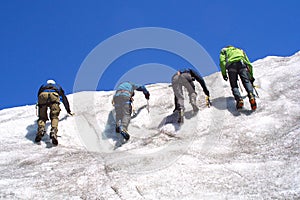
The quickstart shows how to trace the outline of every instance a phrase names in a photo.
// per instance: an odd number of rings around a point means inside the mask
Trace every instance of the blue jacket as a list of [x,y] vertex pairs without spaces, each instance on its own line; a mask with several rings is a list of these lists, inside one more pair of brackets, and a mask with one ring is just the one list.
[[146,89],[144,85],[137,84],[130,82],[123,82],[117,87],[116,91],[115,96],[127,96],[131,98],[133,95],[134,97],[134,90],[141,91],[142,91],[144,95],[150,94],[149,93],[147,89]]

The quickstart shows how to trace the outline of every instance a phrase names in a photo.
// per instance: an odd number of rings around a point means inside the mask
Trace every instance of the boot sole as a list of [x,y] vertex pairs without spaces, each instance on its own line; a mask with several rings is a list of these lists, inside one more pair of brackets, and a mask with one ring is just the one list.
[[244,105],[244,103],[243,102],[239,102],[237,106],[235,107],[238,109],[242,109]]
[[56,146],[57,144],[58,146],[58,142],[57,138],[53,137],[54,136],[50,134],[50,139],[52,140],[52,144]]
[[36,137],[35,139],[35,143],[40,143],[42,138],[43,137]]
[[45,134],[40,135],[42,134],[37,134],[36,139],[35,137],[35,142],[38,143],[40,143],[44,135]]
[[52,138],[52,144],[56,146],[57,144],[58,146],[58,140],[54,138]]
[[256,110],[257,106],[255,99],[250,99],[251,108],[252,110]]

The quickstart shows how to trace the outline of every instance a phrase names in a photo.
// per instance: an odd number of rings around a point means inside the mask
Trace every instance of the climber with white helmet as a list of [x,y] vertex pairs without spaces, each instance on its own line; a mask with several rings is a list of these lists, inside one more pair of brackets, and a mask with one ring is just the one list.
[[61,110],[59,105],[61,99],[68,114],[72,115],[67,97],[65,95],[64,91],[61,86],[57,84],[54,80],[48,80],[46,84],[44,84],[39,88],[38,95],[38,116],[39,118],[37,122],[38,124],[38,131],[36,135],[35,142],[39,143],[46,132],[45,128],[45,124],[48,119],[47,109],[50,108],[51,130],[50,135],[50,139],[52,139],[52,143],[55,145],[59,144],[58,143],[57,136],[58,128],[59,114]]

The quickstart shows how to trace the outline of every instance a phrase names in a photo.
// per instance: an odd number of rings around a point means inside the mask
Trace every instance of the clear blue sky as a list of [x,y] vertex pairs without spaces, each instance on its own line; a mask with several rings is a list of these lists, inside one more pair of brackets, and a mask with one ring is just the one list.
[[[162,0],[73,0],[45,0],[41,1],[35,0],[2,0],[0,4],[0,28],[1,50],[0,58],[1,66],[1,86],[0,109],[18,106],[35,104],[38,87],[49,78],[53,78],[63,87],[67,94],[72,93],[74,81],[78,70],[86,56],[101,42],[114,35],[130,29],[145,27],[162,27],[178,31],[194,39],[205,48],[217,65],[221,48],[229,44],[241,47],[246,51],[250,60],[254,61],[269,55],[289,56],[300,50],[300,1],[296,0],[277,1],[265,0],[243,1],[219,0],[184,0],[180,1]],[[115,64],[140,65],[144,63],[154,62],[168,64],[168,59],[173,60],[166,52],[148,51],[145,56],[137,53],[116,61]],[[112,90],[112,85],[108,82],[99,84],[98,90]],[[211,73],[211,68],[201,74],[205,76]],[[119,77],[117,68],[111,75]]]

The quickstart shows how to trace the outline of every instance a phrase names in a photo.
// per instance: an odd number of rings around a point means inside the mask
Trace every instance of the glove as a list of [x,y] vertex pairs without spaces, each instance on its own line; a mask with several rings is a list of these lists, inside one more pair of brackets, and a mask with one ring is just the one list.
[[206,98],[206,106],[210,107],[211,105],[210,97],[208,96],[206,96],[205,100]]
[[150,94],[149,92],[144,94],[146,99],[149,100]]
[[253,85],[253,84],[255,80],[255,78],[253,77],[249,79],[251,80],[250,81],[252,85]]
[[74,113],[69,112],[68,113],[70,116],[74,116],[76,114]]
[[226,82],[228,79],[227,75],[223,75],[223,78]]

